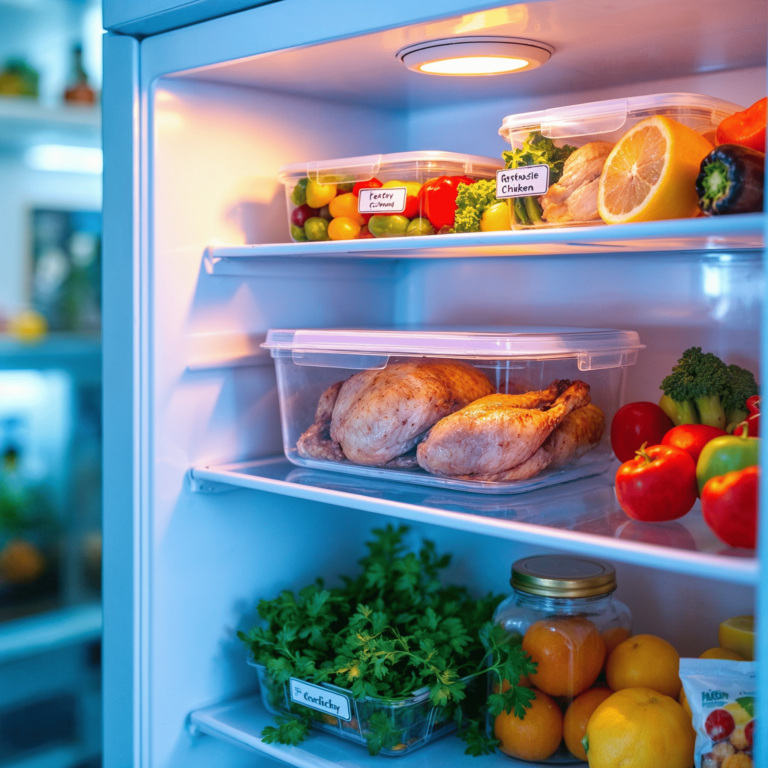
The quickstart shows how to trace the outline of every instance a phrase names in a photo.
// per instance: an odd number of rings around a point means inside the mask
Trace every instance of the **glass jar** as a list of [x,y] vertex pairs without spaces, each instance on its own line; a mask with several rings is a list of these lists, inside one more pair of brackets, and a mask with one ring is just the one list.
[[[536,673],[517,683],[535,688],[536,694],[530,723],[545,724],[548,734],[537,733],[534,739],[522,734],[523,720],[504,714],[489,722],[489,728],[501,742],[501,751],[515,758],[540,763],[575,763],[585,760],[585,754],[579,751],[580,739],[573,736],[578,716],[608,695],[604,675],[605,661],[609,652],[631,635],[631,614],[628,608],[613,596],[616,586],[615,569],[609,564],[594,560],[558,555],[526,557],[513,563],[511,583],[514,593],[497,607],[494,618],[537,664]],[[568,709],[578,699],[569,717]],[[567,719],[563,739],[563,718]],[[604,691],[592,693],[596,687]]]

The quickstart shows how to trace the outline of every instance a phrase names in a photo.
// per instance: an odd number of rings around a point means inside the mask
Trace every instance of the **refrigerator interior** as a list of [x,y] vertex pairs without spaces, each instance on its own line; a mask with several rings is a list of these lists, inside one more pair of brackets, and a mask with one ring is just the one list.
[[[617,565],[620,598],[634,611],[634,631],[660,634],[689,656],[716,645],[719,621],[755,610],[757,567],[752,554],[723,550],[705,531],[698,509],[660,536],[621,525],[608,477],[539,491],[527,513],[525,498],[458,497],[428,501],[418,491],[354,486],[342,476],[292,479],[293,491],[250,490],[192,477],[189,470],[280,456],[282,448],[274,368],[258,344],[268,329],[408,324],[589,326],[636,330],[646,347],[628,374],[624,401],[655,399],[659,382],[686,347],[696,345],[757,371],[764,285],[761,247],[686,246],[661,251],[583,246],[557,255],[476,255],[474,238],[444,254],[393,249],[379,257],[345,248],[215,260],[216,248],[289,242],[284,195],[276,173],[284,163],[378,153],[436,149],[497,157],[506,146],[496,133],[505,114],[606,98],[676,91],[708,94],[747,106],[766,93],[766,7],[761,1],[732,5],[726,32],[714,2],[625,2],[611,5],[565,0],[456,11],[443,19],[437,3],[425,4],[419,24],[400,2],[380,32],[347,17],[334,38],[332,19],[301,19],[287,32],[288,21],[308,4],[288,0],[144,40],[141,45],[142,159],[141,289],[137,309],[143,329],[138,343],[142,496],[138,508],[141,532],[129,546],[138,565],[127,591],[106,590],[106,666],[110,664],[109,611],[135,613],[137,650],[133,670],[136,749],[148,766],[269,765],[267,756],[188,731],[190,712],[254,692],[256,681],[234,632],[252,626],[257,599],[354,570],[371,528],[410,519],[414,537],[425,536],[455,556],[449,576],[477,590],[509,593],[509,565],[521,555],[564,550],[599,555]],[[540,38],[557,48],[552,61],[527,77],[435,78],[408,72],[394,56],[407,43],[462,34],[488,34]],[[506,527],[503,519],[519,509],[522,519],[556,521],[535,535]],[[368,759],[364,749],[342,746],[323,759],[353,765]],[[460,742],[449,736],[441,745],[441,760],[469,765]],[[272,755],[295,765],[325,765],[298,749]],[[109,728],[131,729],[129,717],[121,727],[114,693],[106,711]],[[580,536],[559,537],[571,518],[586,519]],[[402,761],[404,766],[430,759],[431,746]],[[276,478],[284,482],[292,469],[278,462]],[[472,527],[465,516],[472,512],[489,523]],[[713,569],[689,553],[712,555]],[[375,502],[377,498],[400,500],[400,506]],[[515,765],[499,755],[486,761]]]

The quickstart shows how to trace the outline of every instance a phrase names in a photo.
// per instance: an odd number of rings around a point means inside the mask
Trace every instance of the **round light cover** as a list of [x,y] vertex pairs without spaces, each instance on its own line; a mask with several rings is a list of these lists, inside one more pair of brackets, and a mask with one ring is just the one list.
[[551,46],[539,42],[515,38],[493,37],[462,37],[427,41],[409,46],[398,52],[397,57],[411,70],[427,74],[447,76],[479,76],[520,72],[536,68],[547,62],[554,50]]

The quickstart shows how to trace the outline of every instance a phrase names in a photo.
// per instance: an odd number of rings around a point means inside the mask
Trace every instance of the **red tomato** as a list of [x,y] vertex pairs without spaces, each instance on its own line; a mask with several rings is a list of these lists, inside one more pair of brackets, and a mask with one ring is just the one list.
[[661,443],[664,436],[673,426],[672,421],[656,403],[646,402],[637,402],[624,405],[615,415],[611,424],[611,445],[615,454],[620,461],[625,462],[634,458],[636,453],[644,443],[650,445],[657,445]]
[[736,144],[748,147],[764,153],[766,152],[766,117],[768,109],[768,98],[764,97],[747,109],[729,116],[724,119],[717,128],[716,137],[718,144]]
[[[747,430],[750,437],[759,437],[760,415],[760,403],[761,399],[758,394],[749,398],[746,403],[750,415],[746,419]],[[733,434],[738,435],[742,435],[744,431],[744,427],[740,424],[733,430]]]
[[382,187],[383,183],[376,178],[372,178],[371,180],[365,181],[355,183],[351,192],[358,197],[361,189],[372,188],[374,189]]
[[714,741],[720,741],[729,737],[735,728],[735,722],[733,717],[727,710],[719,709],[710,713],[706,719],[705,724],[705,729],[707,734]]
[[705,522],[720,540],[729,546],[752,549],[756,547],[759,470],[757,466],[753,466],[712,478],[706,483],[702,491],[702,511]]
[[616,493],[620,506],[631,518],[644,522],[660,522],[677,519],[685,515],[693,506],[697,498],[696,466],[689,454],[682,450],[671,446],[657,445],[639,451],[636,457],[622,464],[616,474]]
[[358,234],[356,239],[369,239],[374,238],[374,235],[368,230],[368,226],[364,224]]
[[707,442],[713,439],[728,434],[723,429],[701,424],[686,424],[675,427],[665,434],[661,444],[677,447],[690,454],[696,464],[700,454]]
[[296,226],[303,227],[307,219],[318,215],[317,210],[305,204],[304,204],[294,209],[291,215],[291,223]]

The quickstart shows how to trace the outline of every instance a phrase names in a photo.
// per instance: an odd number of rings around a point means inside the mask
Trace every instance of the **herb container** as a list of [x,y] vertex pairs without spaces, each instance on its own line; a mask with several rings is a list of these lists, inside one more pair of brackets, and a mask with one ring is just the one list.
[[[610,467],[612,454],[606,428],[621,404],[626,368],[635,363],[641,345],[635,332],[601,329],[512,327],[503,329],[457,330],[271,329],[264,344],[275,360],[285,456],[293,463],[308,468],[479,493],[518,493],[602,473]],[[441,472],[423,455],[426,444],[445,421],[475,402],[495,394],[514,395],[550,390],[554,383],[567,387],[571,384],[589,387],[588,414],[602,424],[603,429],[582,429],[583,444],[575,439],[568,444],[575,450],[556,459],[551,452],[524,477],[490,476],[475,468],[472,472]],[[493,433],[493,420],[467,411],[457,416],[476,429],[462,456],[487,456],[487,452],[470,450],[480,441],[500,444]],[[508,447],[534,453],[551,434],[554,443],[575,421],[564,422],[555,429],[525,441],[512,434]],[[498,457],[503,463],[511,455],[508,451]],[[342,421],[347,432],[340,435]]]
[[[538,665],[536,673],[529,676],[531,685],[537,690],[537,697],[542,694],[551,698],[564,714],[574,699],[592,688],[607,688],[607,683],[601,682],[607,652],[631,635],[631,614],[627,606],[613,596],[616,586],[615,569],[609,564],[594,560],[560,555],[526,557],[513,563],[511,582],[514,593],[497,607],[493,621],[501,626],[511,638],[522,642],[522,647]],[[548,756],[540,756],[536,763],[556,764],[581,762],[584,758],[573,756],[564,742]],[[489,718],[489,734],[494,732],[495,723]]]
[[429,689],[425,687],[416,691],[409,698],[394,700],[367,696],[358,700],[353,698],[350,691],[328,683],[317,684],[291,678],[290,683],[278,683],[270,676],[265,665],[249,659],[248,663],[257,670],[263,706],[273,715],[308,714],[311,718],[311,726],[366,747],[373,753],[389,756],[402,756],[456,730],[456,723],[450,718],[446,719],[444,708],[433,706],[429,698]]
[[437,151],[419,151],[392,154],[374,155],[286,165],[280,169],[279,179],[285,186],[291,238],[294,242],[361,239],[376,237],[418,236],[453,231],[458,184],[495,178],[496,171],[502,168],[501,162],[493,158]]
[[[624,134],[641,120],[654,116],[665,116],[702,134],[714,145],[716,128],[724,118],[742,109],[739,105],[704,95],[684,93],[666,93],[622,99],[616,99],[506,116],[498,133],[511,143],[511,151],[504,152],[506,167],[516,172],[508,181],[506,189],[497,188],[497,195],[508,195],[513,229],[594,224],[602,224],[597,208],[597,188],[601,171],[611,148]],[[522,189],[534,188],[533,194],[525,195]]]

